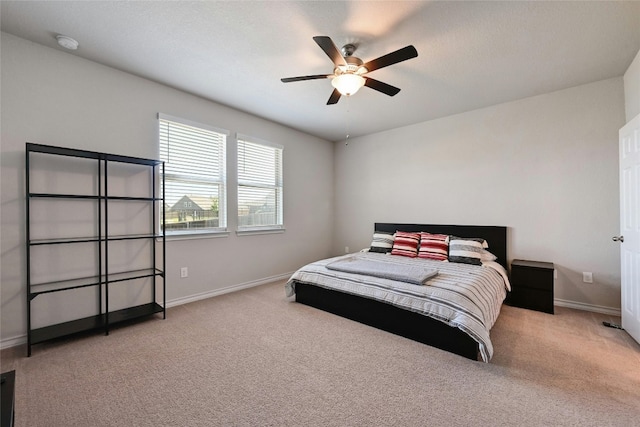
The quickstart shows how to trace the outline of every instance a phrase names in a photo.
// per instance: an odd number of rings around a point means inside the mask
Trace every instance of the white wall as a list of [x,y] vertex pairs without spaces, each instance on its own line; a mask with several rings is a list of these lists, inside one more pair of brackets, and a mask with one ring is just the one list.
[[640,113],[640,51],[639,51],[624,75],[625,106],[626,116],[626,122],[628,122]]
[[[623,81],[620,77],[353,139],[347,144],[337,142],[335,154],[335,230],[334,253],[343,253],[345,245],[355,249],[369,247],[374,222],[440,223],[508,226],[509,259],[517,258],[554,262],[558,272],[554,296],[559,299],[617,309],[620,305],[620,275],[619,248],[611,239],[619,229],[618,161],[618,129],[625,124]],[[582,271],[593,272],[594,284],[582,283]]]
[[[215,126],[284,145],[284,217],[286,232],[281,234],[242,236],[231,235],[224,238],[172,241],[167,242],[167,297],[169,301],[178,301],[192,296],[259,281],[291,272],[308,262],[329,256],[331,249],[333,202],[333,144],[274,123],[69,54],[1,33],[1,109],[1,259],[1,339],[6,342],[18,340],[26,334],[24,153],[25,141],[157,159],[157,113],[160,112]],[[228,198],[230,206],[229,229],[235,230],[235,157],[233,138],[228,147],[230,186]],[[179,279],[179,268],[188,265],[189,278]],[[72,303],[74,297],[71,291],[69,297]]]

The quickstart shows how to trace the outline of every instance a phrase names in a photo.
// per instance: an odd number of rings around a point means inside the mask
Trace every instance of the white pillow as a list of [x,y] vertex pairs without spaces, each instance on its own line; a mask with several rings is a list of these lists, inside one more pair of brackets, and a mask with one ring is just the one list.
[[498,258],[495,255],[485,249],[483,249],[481,253],[481,261],[484,262],[490,261],[494,261]]

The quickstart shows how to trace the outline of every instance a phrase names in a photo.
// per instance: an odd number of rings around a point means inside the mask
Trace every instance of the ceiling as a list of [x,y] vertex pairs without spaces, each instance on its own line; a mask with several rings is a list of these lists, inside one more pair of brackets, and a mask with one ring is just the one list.
[[[79,40],[79,49],[71,53],[306,132],[331,141],[364,135],[622,75],[640,49],[640,2],[574,2],[387,1],[177,1],[1,1],[1,31],[63,51],[54,38],[59,33]],[[368,76],[403,89],[393,98],[365,87],[350,98],[342,97],[337,105],[325,105],[333,89],[329,78],[283,84],[280,77],[333,73],[332,62],[311,38],[317,35],[330,36],[338,47],[350,42],[359,45],[355,55],[366,62],[412,43],[420,56],[373,72]]]

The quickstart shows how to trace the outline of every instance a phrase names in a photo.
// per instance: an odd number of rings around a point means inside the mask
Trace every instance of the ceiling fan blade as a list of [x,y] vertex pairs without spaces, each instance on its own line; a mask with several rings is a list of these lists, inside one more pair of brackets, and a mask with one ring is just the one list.
[[321,75],[312,75],[295,77],[283,78],[280,80],[285,83],[292,82],[309,80],[318,79],[323,79],[331,76],[333,76],[328,74],[325,74]]
[[330,37],[326,36],[314,36],[313,39],[327,55],[333,62],[335,66],[348,66],[344,58],[339,50],[333,42]]
[[393,96],[397,94],[401,89],[380,81],[370,78],[365,76],[365,86],[373,89],[388,95]]
[[401,62],[418,56],[418,52],[412,44],[403,48],[390,53],[370,61],[364,64],[368,71],[369,72]]
[[341,93],[336,89],[335,88],[326,104],[329,105],[336,104],[339,100],[341,96]]

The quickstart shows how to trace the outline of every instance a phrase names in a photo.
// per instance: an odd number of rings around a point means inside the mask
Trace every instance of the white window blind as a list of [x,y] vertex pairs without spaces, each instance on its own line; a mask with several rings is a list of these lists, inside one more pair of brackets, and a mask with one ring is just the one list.
[[283,190],[282,165],[283,147],[259,141],[239,134],[237,138],[238,178],[238,230],[283,229]]
[[221,130],[160,114],[159,119],[159,139],[160,159],[165,161],[165,205],[166,212],[165,225],[166,231],[170,234],[196,233],[226,230],[226,140],[228,132]]

